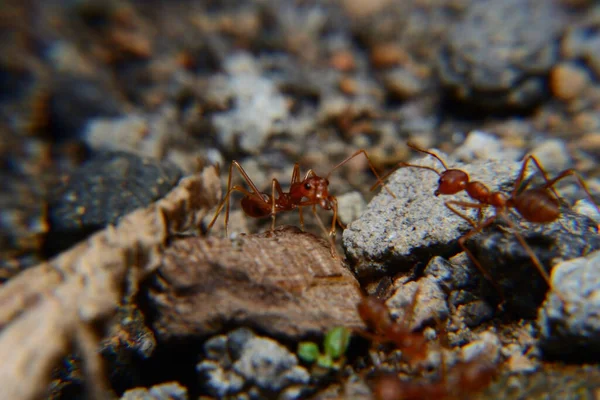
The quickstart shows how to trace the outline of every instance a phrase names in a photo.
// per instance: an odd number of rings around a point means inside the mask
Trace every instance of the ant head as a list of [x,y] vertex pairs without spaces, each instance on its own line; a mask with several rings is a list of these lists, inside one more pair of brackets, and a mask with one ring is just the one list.
[[314,176],[310,177],[299,183],[298,190],[299,194],[304,198],[312,200],[319,200],[323,199],[326,200],[329,196],[328,187],[330,182],[325,178],[320,177]]
[[466,187],[469,181],[469,177],[467,173],[461,170],[455,169],[449,169],[442,172],[439,179],[438,184],[438,189],[433,193],[437,196],[441,194],[442,195],[451,195],[463,191]]

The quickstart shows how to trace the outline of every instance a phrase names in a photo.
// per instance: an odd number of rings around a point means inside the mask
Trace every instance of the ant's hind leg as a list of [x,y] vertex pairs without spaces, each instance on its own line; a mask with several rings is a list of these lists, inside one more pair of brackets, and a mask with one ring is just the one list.
[[564,303],[565,301],[563,296],[557,291],[553,287],[550,276],[546,270],[543,267],[539,259],[525,240],[521,234],[517,232],[516,228],[514,223],[507,218],[504,218],[513,231],[513,233],[521,245],[525,250],[534,264],[534,265],[547,284],[550,290],[554,291],[558,298]]
[[572,169],[567,169],[558,174],[556,177],[548,181],[544,187],[548,188],[552,188],[557,182],[569,176],[574,176],[576,179],[579,185],[585,192],[591,204],[593,204],[595,208],[597,213],[600,214],[600,209],[598,205],[594,202],[593,197],[588,187],[583,178],[576,170]]
[[517,180],[515,181],[513,190],[511,196],[514,198],[519,190],[525,190],[529,184],[529,181],[523,188],[519,188],[519,187],[524,179],[527,166],[530,161],[533,162],[536,167],[541,174],[546,183],[545,187],[551,190],[557,199],[561,199],[558,193],[552,185],[548,186],[550,184],[550,180],[545,169],[538,160],[535,156],[530,154],[524,158]]
[[225,235],[228,235],[229,209],[229,203],[230,197],[233,192],[239,192],[243,194],[248,197],[255,198],[257,197],[254,194],[242,187],[237,185],[235,185],[228,190],[224,198],[218,207],[211,221],[206,229],[207,232],[211,230],[221,212],[222,212],[223,208],[227,207],[225,217]]
[[[230,165],[229,169],[228,178],[227,191],[223,199],[219,205],[217,209],[213,218],[207,227],[206,232],[210,231],[224,207],[226,207],[225,228],[225,232],[227,237],[227,228],[229,216],[229,208],[230,204],[229,202],[232,191],[233,193],[232,186],[232,176],[233,168],[236,163],[234,160]],[[238,167],[241,168],[241,166]]]

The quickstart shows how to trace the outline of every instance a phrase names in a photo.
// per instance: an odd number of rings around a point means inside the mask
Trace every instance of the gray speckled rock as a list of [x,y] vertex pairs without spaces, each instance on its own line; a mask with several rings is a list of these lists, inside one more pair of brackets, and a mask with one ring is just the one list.
[[451,291],[467,287],[472,279],[473,272],[477,272],[472,268],[468,267],[465,262],[454,263],[442,257],[436,256],[431,259],[424,270],[424,275],[433,277],[437,283],[439,285],[447,291]]
[[[227,335],[219,335],[207,341],[204,347],[206,359],[200,362],[196,367],[202,378],[204,387],[211,395],[219,397],[242,394],[242,390],[252,398],[264,398],[264,396],[273,396],[287,388],[291,389],[285,393],[285,398],[300,398],[305,392],[297,385],[304,385],[309,382],[310,376],[306,369],[298,365],[298,359],[288,349],[271,339],[257,336],[247,328],[240,328]],[[293,397],[294,392],[300,397]]]
[[461,359],[465,362],[471,362],[477,360],[484,360],[493,364],[497,364],[500,359],[501,342],[498,336],[494,332],[486,331],[481,333],[478,338],[467,345],[461,348]]
[[588,65],[596,77],[600,77],[600,12],[595,12],[590,12],[587,16],[583,23],[571,25],[567,31],[561,45],[561,51],[566,58],[576,60]]
[[270,392],[277,392],[292,384],[308,383],[309,379],[309,373],[302,367],[298,366],[298,361],[295,355],[290,352],[283,346],[271,339],[266,338],[254,337],[248,341],[240,358],[233,365],[233,369],[246,379],[246,381],[254,384],[260,388]]
[[231,150],[235,149],[238,144],[241,150],[252,153],[258,153],[270,136],[278,132],[278,124],[289,116],[288,107],[285,99],[271,80],[260,75],[252,57],[247,54],[242,53],[233,55],[226,60],[226,68],[230,74],[220,80],[211,79],[211,90],[215,93],[223,96],[232,102],[232,108],[227,111],[215,114],[211,120],[219,134],[217,138],[224,147]]
[[[418,263],[428,262],[433,256],[447,257],[459,252],[458,239],[472,228],[467,222],[453,213],[444,205],[444,201],[457,200],[472,202],[464,193],[450,196],[434,196],[438,178],[432,171],[415,168],[402,168],[390,177],[387,185],[397,197],[393,198],[384,191],[374,198],[363,215],[343,232],[343,243],[360,280],[408,270]],[[517,313],[521,317],[534,318],[548,288],[546,283],[534,265],[529,255],[505,220],[500,218],[482,232],[474,236],[465,244],[503,290],[507,308]],[[513,213],[509,216],[517,231],[525,240],[547,270],[560,261],[581,256],[600,247],[600,238],[596,232],[596,224],[590,219],[563,207],[561,219],[549,224],[528,223]],[[470,174],[471,179],[485,182],[490,189],[510,193],[522,163],[503,160],[487,161],[475,161],[468,165],[459,164],[450,159],[445,159],[449,166],[463,169]],[[475,276],[481,277],[481,273],[472,274],[463,268],[456,280],[465,281],[459,284],[471,292],[476,285]],[[443,287],[451,290],[460,283],[448,278],[454,271],[442,271],[442,265],[438,263],[435,274],[439,273]],[[415,162],[440,169],[439,163],[430,156]],[[492,288],[484,290],[483,295],[487,300],[498,301],[497,291]],[[484,309],[475,305],[463,309],[464,315],[473,320],[468,325],[477,324],[478,318],[471,318],[472,307]],[[456,306],[476,300],[460,299],[453,295],[449,301]],[[491,207],[486,210],[486,216],[491,216],[496,211]],[[474,218],[476,211],[471,209],[466,212]],[[530,166],[530,172],[536,171]]]
[[150,388],[137,388],[126,391],[120,399],[121,400],[188,400],[187,389],[176,383],[165,383],[153,386]]
[[552,283],[560,292],[566,303],[562,302],[557,295],[551,293],[540,310],[538,318],[538,323],[541,333],[541,339],[540,344],[546,354],[562,357],[598,360],[600,353],[600,250],[583,257],[564,262],[556,266],[552,274]]
[[[408,269],[418,262],[426,262],[435,255],[449,256],[458,252],[457,240],[471,228],[465,220],[452,213],[443,203],[451,199],[469,201],[468,196],[463,193],[451,196],[433,196],[437,186],[438,177],[434,172],[416,168],[401,168],[389,178],[388,187],[396,195],[395,200],[384,189],[374,198],[360,218],[349,225],[343,233],[343,244],[359,278],[365,278]],[[471,179],[485,182],[493,190],[510,190],[519,170],[520,163],[503,161],[480,161],[467,165],[456,162],[441,152],[437,152],[449,166],[463,169],[470,174]],[[413,162],[420,165],[424,165],[443,170],[439,162],[428,155]]]
[[467,327],[472,327],[477,326],[486,321],[491,319],[494,315],[494,309],[488,302],[478,299],[474,299],[467,303],[458,305],[456,312],[460,319],[465,323]]
[[[548,287],[527,252],[510,229],[500,222],[487,229],[484,234],[477,235],[469,242],[469,246],[480,262],[489,269],[497,282],[503,287],[507,305],[522,317],[533,318],[537,315],[537,309],[544,299]],[[600,248],[600,235],[598,235],[596,223],[589,218],[565,208],[561,211],[563,216],[553,223],[545,224],[526,223],[520,218],[514,218],[518,232],[529,245],[547,271],[564,260],[576,258]]]
[[529,107],[542,99],[546,91],[544,77],[558,58],[558,38],[561,26],[565,21],[565,17],[556,1],[516,0],[507,0],[499,1],[487,0],[475,2],[469,8],[462,22],[456,25],[447,38],[444,49],[438,61],[438,70],[442,82],[459,99],[474,103],[478,106],[494,108],[519,107]]
[[46,245],[46,252],[51,256],[109,224],[116,224],[120,217],[138,208],[147,206],[167,193],[178,181],[181,176],[181,170],[172,164],[121,152],[101,153],[78,168],[64,179],[64,184],[54,190],[50,195],[48,210],[50,229]]
[[[426,277],[417,281],[408,282],[399,287],[386,302],[391,314],[395,320],[403,321],[410,325],[411,329],[421,329],[427,325],[435,325],[439,321],[443,321],[448,317],[449,311],[446,299],[446,295],[433,277]],[[411,321],[406,320],[410,311],[413,298],[415,302]],[[419,290],[416,299],[414,293]]]

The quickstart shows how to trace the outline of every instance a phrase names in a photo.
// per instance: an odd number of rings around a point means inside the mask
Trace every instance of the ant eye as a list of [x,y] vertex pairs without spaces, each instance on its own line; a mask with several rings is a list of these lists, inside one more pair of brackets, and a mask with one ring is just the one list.
[[304,187],[306,190],[310,190],[311,189],[311,185],[310,183],[306,183],[304,186]]

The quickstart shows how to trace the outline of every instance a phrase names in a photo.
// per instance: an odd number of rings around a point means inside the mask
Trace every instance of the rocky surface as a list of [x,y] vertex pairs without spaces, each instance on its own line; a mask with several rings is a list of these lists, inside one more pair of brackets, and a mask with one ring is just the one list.
[[177,383],[166,383],[153,386],[150,388],[137,388],[126,391],[120,398],[120,400],[187,400],[188,397],[186,388]]
[[463,16],[463,20],[450,31],[438,63],[438,71],[443,84],[458,98],[479,107],[500,108],[527,108],[541,101],[546,93],[545,79],[558,57],[558,41],[561,26],[567,21],[566,15],[557,2],[551,1],[541,3],[533,0],[506,0],[501,2],[489,1],[475,2]]
[[[61,253],[45,251],[53,242],[76,243],[70,235],[54,230],[56,200],[67,206],[58,219],[78,221],[80,214],[108,223],[122,223],[127,217],[118,212],[156,200],[163,165],[172,163],[183,177],[218,163],[222,172],[236,159],[261,191],[276,177],[286,191],[294,163],[326,176],[332,167],[362,147],[380,173],[414,157],[406,141],[448,156],[449,166],[459,166],[494,189],[510,190],[515,168],[525,154],[536,154],[552,176],[566,168],[575,168],[584,178],[596,204],[600,199],[600,79],[598,55],[600,3],[590,0],[519,0],[341,1],[250,0],[242,2],[136,2],[5,0],[0,8],[0,232],[0,311],[3,393],[24,393],[21,397],[80,398],[111,390],[113,398],[139,386],[139,397],[153,396],[153,385],[177,381],[164,395],[212,398],[196,370],[208,337],[226,337],[238,328],[257,328],[256,341],[288,360],[299,339],[318,343],[333,314],[342,325],[359,325],[354,308],[362,290],[387,302],[400,336],[426,338],[429,345],[425,365],[411,365],[392,347],[353,337],[339,374],[318,375],[311,368],[309,385],[269,386],[282,377],[266,367],[258,384],[237,393],[236,397],[305,398],[307,386],[320,398],[369,398],[384,388],[378,374],[390,373],[395,390],[416,391],[418,398],[443,393],[453,398],[594,398],[599,386],[597,366],[550,364],[548,358],[567,360],[557,343],[564,341],[566,350],[595,345],[593,298],[570,297],[564,310],[531,263],[513,231],[521,233],[547,269],[592,251],[598,243],[590,218],[598,225],[600,212],[570,177],[558,187],[567,211],[558,223],[538,226],[515,219],[516,229],[498,221],[466,243],[506,293],[504,308],[498,308],[499,294],[456,244],[470,226],[444,207],[444,201],[462,196],[433,197],[437,177],[430,171],[404,169],[392,184],[397,200],[381,194],[359,222],[354,222],[375,194],[368,190],[376,182],[364,159],[353,160],[328,176],[330,193],[338,197],[341,220],[352,227],[346,234],[347,262],[333,261],[324,244],[297,232],[281,244],[282,232],[253,236],[270,228],[270,220],[245,217],[237,195],[231,203],[230,240],[219,239],[221,222],[208,234],[202,230],[227,176],[206,186],[192,184],[187,194],[149,214],[125,235],[113,226]],[[135,177],[98,166],[82,176],[75,173],[106,152],[127,152],[156,167],[136,169]],[[166,250],[178,269],[151,274],[161,262],[145,264],[150,237],[154,255]],[[86,205],[55,196],[64,175]],[[317,272],[330,261],[343,271],[326,278],[297,274],[297,270]],[[484,360],[489,345],[494,334],[501,343],[497,365]],[[539,337],[533,322],[545,294],[547,313]],[[276,304],[281,314],[285,325],[271,324],[263,312]],[[305,231],[322,236],[317,220],[305,209]],[[281,213],[277,225],[299,225],[298,213]],[[185,328],[170,336],[161,326],[185,320]],[[233,377],[231,369],[219,365],[212,377]],[[268,246],[269,257],[254,254],[249,245]],[[107,378],[97,363],[98,349],[102,349]],[[211,317],[201,306],[221,301]],[[191,259],[201,259],[205,269],[190,269]],[[90,179],[107,180],[115,185],[90,185]],[[347,272],[346,268],[359,273],[361,288]],[[173,308],[157,308],[157,295]],[[199,243],[213,243],[219,257]],[[413,311],[408,303],[421,285]],[[104,193],[121,200],[115,208]],[[233,313],[244,303],[242,318]],[[234,173],[234,184],[247,185]],[[253,360],[269,359],[255,352]],[[493,379],[490,389],[477,395]],[[81,354],[66,354],[75,347]]]
[[141,208],[160,198],[175,186],[181,175],[181,171],[174,165],[141,158],[131,154],[118,152],[100,154],[63,178],[62,184],[51,193],[48,208],[49,230],[45,248],[48,255],[53,255],[67,248],[109,224],[116,224],[122,216],[136,209]]
[[[458,252],[457,239],[470,230],[470,225],[463,219],[451,212],[443,203],[450,199],[469,201],[465,193],[444,197],[436,197],[434,193],[437,187],[438,176],[433,172],[428,170],[415,168],[401,168],[391,176],[387,182],[388,187],[397,198],[393,198],[383,189],[369,204],[367,209],[359,219],[350,224],[343,234],[343,243],[357,275],[362,278],[379,274],[410,269],[415,263],[436,255],[450,256]],[[436,152],[451,168],[459,168],[470,174],[472,180],[484,182],[494,190],[510,190],[519,170],[519,163],[513,162],[487,160],[469,164],[462,164],[440,152]],[[414,164],[426,166],[442,171],[442,165],[431,156],[415,158]]]
[[[514,219],[515,224],[518,228],[514,231],[503,229],[502,224],[490,229],[483,235],[479,235],[473,239],[471,247],[475,255],[483,265],[489,265],[495,280],[504,288],[507,304],[518,311],[520,315],[530,318],[535,318],[539,306],[545,297],[548,286],[532,262],[529,254],[516,238],[515,231],[524,238],[544,267],[553,270],[560,262],[582,256],[600,248],[600,237],[596,223],[587,217],[564,208],[562,217],[554,223],[546,224],[520,223],[520,219]],[[556,286],[555,291],[561,292]]]
[[279,398],[292,399],[298,399],[305,395],[299,388],[309,383],[310,376],[307,370],[298,364],[298,358],[283,346],[271,339],[255,335],[250,329],[241,328],[226,335],[219,335],[208,340],[204,346],[205,358],[196,367],[200,380],[210,394],[216,397],[234,396],[246,393],[250,399],[258,399],[272,396],[277,393],[281,393]]
[[[51,262],[40,264],[25,271],[0,288],[1,313],[0,318],[0,353],[5,361],[0,376],[5,395],[10,398],[33,399],[45,393],[51,373],[57,362],[76,346],[80,350],[89,378],[87,384],[92,396],[105,396],[108,390],[98,351],[100,344],[92,325],[106,330],[112,323],[112,318],[123,300],[132,298],[137,292],[141,281],[156,269],[167,238],[194,230],[212,206],[216,205],[220,189],[214,168],[207,168],[203,173],[184,178],[167,196],[144,209],[137,210],[125,216],[116,227],[110,227],[96,233],[86,241],[54,258]],[[29,385],[22,385],[22,381],[30,381]]]
[[545,352],[554,356],[575,359],[594,360],[600,352],[600,320],[598,319],[600,306],[600,277],[598,273],[598,265],[600,261],[600,252],[596,251],[585,257],[577,258],[559,264],[553,269],[552,282],[563,299],[562,301],[556,294],[550,294],[539,312],[538,321],[541,332],[541,345]]

